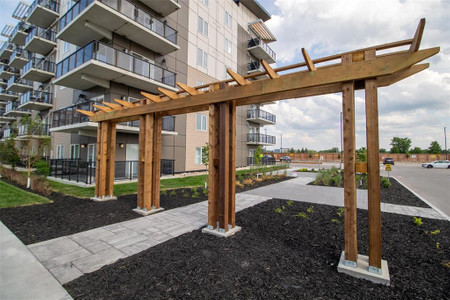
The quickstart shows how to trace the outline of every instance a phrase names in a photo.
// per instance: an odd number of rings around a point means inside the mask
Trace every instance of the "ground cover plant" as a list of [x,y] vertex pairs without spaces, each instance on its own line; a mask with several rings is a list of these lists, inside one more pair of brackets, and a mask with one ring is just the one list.
[[6,183],[0,180],[0,189],[1,193],[0,202],[0,208],[4,208],[9,207],[30,205],[37,204],[50,203],[51,201],[46,198],[36,194],[24,191],[21,189],[12,185]]
[[[129,299],[133,298],[162,299],[342,299],[368,299],[373,298],[400,299],[449,299],[450,265],[450,225],[448,221],[424,219],[422,226],[417,226],[411,216],[382,213],[383,229],[383,259],[388,260],[391,279],[391,287],[376,284],[337,272],[337,265],[344,246],[344,216],[337,207],[274,199],[237,213],[237,222],[243,229],[233,237],[224,239],[202,233],[198,230],[181,236],[79,278],[63,285],[75,299]],[[367,255],[367,211],[358,209],[358,253]]]

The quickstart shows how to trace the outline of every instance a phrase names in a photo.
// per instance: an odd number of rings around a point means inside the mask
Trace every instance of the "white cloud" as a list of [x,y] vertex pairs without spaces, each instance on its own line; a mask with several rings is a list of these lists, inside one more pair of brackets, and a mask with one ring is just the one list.
[[[448,17],[450,10],[450,1],[412,1],[384,0],[372,1],[350,0],[317,1],[299,0],[276,0],[277,12],[267,24],[276,36],[278,41],[270,45],[277,52],[278,66],[304,61],[300,49],[305,47],[313,59],[319,57],[360,48],[411,38],[415,32],[419,19],[425,17],[427,21],[421,47],[426,48],[440,46],[442,52],[428,60],[431,68],[392,86],[379,89],[379,109],[380,147],[390,148],[389,143],[393,136],[410,137],[414,146],[427,148],[432,140],[437,140],[443,147],[443,127],[449,125],[450,107],[450,21]],[[272,128],[268,127],[268,134],[276,134],[278,138],[283,132],[283,147],[322,149],[340,146],[339,117],[341,109],[341,94],[283,101],[266,108],[277,115],[277,125]],[[364,94],[357,91],[356,107],[357,135],[357,147],[365,146],[365,131]]]

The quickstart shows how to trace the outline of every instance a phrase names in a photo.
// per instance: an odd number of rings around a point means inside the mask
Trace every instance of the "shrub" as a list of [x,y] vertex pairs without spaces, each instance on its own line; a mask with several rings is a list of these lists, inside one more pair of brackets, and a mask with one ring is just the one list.
[[208,196],[208,189],[207,188],[203,188],[202,191],[204,196]]
[[162,190],[161,193],[162,196],[167,196],[167,190]]
[[418,225],[416,226],[421,226],[423,223],[422,219],[417,217],[414,217],[414,224]]
[[50,169],[48,163],[44,160],[38,160],[34,165],[34,166],[36,169],[36,173],[40,175],[47,176],[49,175]]
[[236,181],[235,184],[236,187],[243,188],[244,187],[244,183],[243,185],[240,181]]
[[253,181],[256,182],[262,182],[263,180],[261,177],[259,178],[254,178]]
[[178,193],[174,190],[172,190],[169,195],[172,196],[176,196],[177,194]]
[[308,172],[308,169],[306,168],[302,168],[297,171],[299,172]]
[[308,219],[309,217],[305,214],[307,213],[301,212],[297,213],[299,214],[294,215],[294,217],[298,217]]
[[248,185],[249,186],[253,185],[253,180],[251,179],[245,179],[243,182],[244,185]]
[[197,199],[195,198],[199,198],[199,194],[196,188],[193,188],[192,191],[192,198]]
[[384,177],[382,177],[381,180],[381,184],[383,188],[389,188],[391,187],[391,183],[388,178]]
[[41,176],[32,176],[31,179],[31,189],[47,196],[51,194],[51,189],[50,185],[48,181],[45,177]]

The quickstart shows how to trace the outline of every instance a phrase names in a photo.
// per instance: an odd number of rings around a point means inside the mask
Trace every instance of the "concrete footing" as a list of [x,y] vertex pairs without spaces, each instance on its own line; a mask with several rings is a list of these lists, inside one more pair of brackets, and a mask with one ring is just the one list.
[[382,260],[381,269],[377,269],[372,267],[369,268],[369,260],[368,256],[358,255],[356,267],[352,266],[345,261],[345,253],[343,250],[339,263],[338,268],[338,272],[347,274],[354,277],[369,280],[375,283],[390,286],[390,276],[387,261]]
[[214,235],[220,237],[225,237],[225,238],[233,235],[237,232],[241,231],[241,227],[237,226],[234,226],[236,227],[230,229],[226,232],[222,229],[219,228],[213,229],[206,227],[202,229],[202,232],[205,233]]
[[139,214],[146,216],[159,212],[163,211],[165,209],[163,208],[157,208],[159,209],[154,208],[150,209],[152,210],[142,209],[138,207],[135,209],[133,209],[133,211]]
[[110,196],[95,197],[89,198],[95,202],[102,202],[114,200],[117,200],[117,197],[112,195],[108,195]]

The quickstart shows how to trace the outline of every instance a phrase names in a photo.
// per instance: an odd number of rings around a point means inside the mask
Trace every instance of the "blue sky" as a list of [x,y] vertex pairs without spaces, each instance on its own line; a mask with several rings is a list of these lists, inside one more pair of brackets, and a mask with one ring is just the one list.
[[[301,47],[306,48],[311,58],[315,58],[374,45],[412,38],[420,18],[427,18],[421,49],[441,46],[441,52],[436,56],[428,60],[431,68],[392,86],[379,89],[379,113],[380,147],[390,149],[390,140],[395,136],[412,138],[412,147],[428,148],[432,141],[437,140],[443,147],[444,141],[443,128],[450,125],[450,1],[436,0],[290,0],[257,0],[273,15],[267,24],[277,38],[277,42],[271,43],[270,47],[277,53],[277,66],[302,62]],[[277,137],[278,147],[281,134],[283,134],[283,147],[317,149],[327,149],[340,146],[339,122],[341,107],[341,94],[335,94],[317,97],[287,100],[278,102],[265,108],[277,115],[277,125],[266,127],[267,133]],[[356,96],[357,148],[365,146],[364,94],[359,91]],[[7,24],[16,24],[11,14],[19,2],[15,0],[0,0],[0,30]]]

